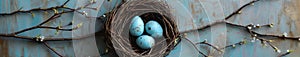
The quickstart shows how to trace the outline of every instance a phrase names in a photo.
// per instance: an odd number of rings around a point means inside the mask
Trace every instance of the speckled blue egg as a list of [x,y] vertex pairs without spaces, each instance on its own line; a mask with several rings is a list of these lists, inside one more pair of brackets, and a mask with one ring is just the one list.
[[139,16],[135,16],[132,21],[131,23],[130,30],[130,34],[133,36],[138,36],[142,35],[142,34],[144,31],[144,23],[140,17]]
[[163,29],[159,23],[155,21],[149,21],[148,23],[147,21],[145,28],[147,33],[151,36],[155,38],[157,38],[162,37],[163,33]]
[[143,35],[139,37],[136,39],[137,46],[138,45],[140,48],[145,49],[149,49],[153,47],[155,43],[155,39],[154,41],[153,37],[147,35]]

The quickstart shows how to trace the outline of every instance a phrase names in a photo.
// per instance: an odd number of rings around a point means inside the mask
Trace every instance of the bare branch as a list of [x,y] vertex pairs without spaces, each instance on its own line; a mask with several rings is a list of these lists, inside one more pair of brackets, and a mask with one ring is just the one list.
[[234,12],[230,14],[230,15],[225,18],[225,20],[227,20],[233,16],[237,14],[240,14],[242,11],[241,10],[246,7],[260,0],[252,0],[252,1],[244,5]]
[[292,50],[287,50],[287,52],[278,56],[279,57],[283,57],[293,52]]
[[56,49],[51,48],[49,44],[47,42],[43,42],[44,45],[49,49],[59,56],[62,57],[64,56],[60,54],[56,51],[54,50]]
[[223,52],[223,51],[218,48],[218,47],[213,45],[209,43],[207,43],[207,40],[202,41],[204,42],[200,42],[196,43],[196,45],[199,44],[204,44],[210,46],[218,51]]
[[198,49],[194,43],[188,39],[184,37],[179,37],[182,39],[188,40],[187,41],[187,42],[191,43],[198,53],[202,54],[204,57],[208,57],[208,55],[206,55]]
[[72,10],[72,9],[65,6],[65,4],[66,4],[70,1],[68,0],[65,2],[63,2],[65,3],[61,5],[48,8],[35,8],[28,10],[20,10],[23,8],[21,8],[16,11],[14,11],[10,13],[0,13],[0,15],[12,15],[18,13],[29,13],[35,11],[46,11],[50,10],[63,8]]
[[243,40],[239,42],[234,44],[228,45],[220,49],[225,49],[230,47],[234,47],[233,48],[239,45],[242,45],[246,43],[246,42],[247,41]]
[[36,28],[39,28],[52,29],[65,31],[72,31],[78,29],[78,27],[73,28],[69,29],[65,29],[57,27],[53,27],[45,26],[40,26]]

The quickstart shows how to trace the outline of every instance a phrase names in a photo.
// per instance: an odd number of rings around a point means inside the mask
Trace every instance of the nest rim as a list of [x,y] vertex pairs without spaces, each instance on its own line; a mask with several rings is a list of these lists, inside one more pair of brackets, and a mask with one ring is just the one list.
[[[109,15],[105,25],[107,37],[110,41],[107,41],[112,48],[116,51],[121,51],[122,55],[134,56],[138,55],[142,56],[153,55],[161,55],[165,56],[168,55],[171,50],[174,49],[177,44],[176,42],[176,38],[179,36],[179,32],[175,21],[175,17],[171,15],[170,9],[166,4],[166,3],[154,1],[147,1],[143,2],[139,1],[132,1],[121,4],[121,6],[112,11],[110,15]],[[163,35],[166,40],[167,46],[166,50],[164,51],[150,51],[153,49],[145,50],[149,52],[140,52],[142,53],[134,52],[132,54],[132,50],[135,50],[131,48],[134,47],[135,40],[134,38],[138,38],[137,37],[133,37],[129,35],[129,31],[128,27],[131,27],[129,26],[123,26],[130,23],[131,23],[132,18],[135,16],[141,16],[141,19],[142,17],[144,23],[154,19],[147,19],[147,14],[150,14],[151,17],[153,18],[157,16],[158,15],[162,16],[157,18],[159,19],[154,20],[157,21],[163,28]],[[118,30],[114,27],[120,28],[122,28]],[[124,37],[129,39],[127,40],[122,38]],[[120,49],[115,47],[123,47]],[[150,52],[154,52],[155,54],[150,53]],[[128,29],[128,30],[121,30],[123,29]],[[159,42],[155,42],[155,46],[157,43]],[[154,14],[154,15],[151,16],[151,14]],[[145,35],[145,32],[142,34]],[[137,49],[140,50],[144,50],[142,49]],[[122,41],[119,40],[122,39],[124,40],[120,40]],[[127,47],[130,46],[130,48]],[[130,49],[132,49],[131,52]],[[158,6],[156,7],[153,6]],[[143,8],[140,7],[145,7]],[[134,42],[132,41],[133,40],[134,40]],[[129,41],[129,46],[128,44]],[[126,44],[123,43],[128,43]],[[129,49],[129,52],[126,51],[128,51]]]

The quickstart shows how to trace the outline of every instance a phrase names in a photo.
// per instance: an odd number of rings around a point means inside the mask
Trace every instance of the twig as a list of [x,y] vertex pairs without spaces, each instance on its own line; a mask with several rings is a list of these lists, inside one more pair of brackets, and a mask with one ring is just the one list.
[[38,26],[40,27],[36,27],[39,28],[52,29],[60,30],[65,31],[70,31],[78,29],[78,27],[73,28],[69,29],[64,29],[59,27],[55,27],[43,26]]
[[[47,26],[42,26],[45,24],[53,20],[54,20],[62,15],[62,14],[71,12],[75,12],[82,13],[79,11],[78,10],[85,8],[93,9],[90,7],[88,7],[88,6],[93,4],[97,2],[93,1],[90,3],[81,7],[75,9],[69,8],[65,6],[70,0],[67,0],[67,1],[62,4],[63,5],[48,8],[44,9],[40,8],[35,8],[30,10],[24,11],[23,11],[20,9],[11,13],[0,13],[0,15],[12,15],[18,13],[24,13],[29,12],[33,14],[32,11],[41,11],[54,10],[54,15],[53,15],[49,18],[46,20],[35,26],[30,27],[19,31],[8,34],[0,34],[0,37],[10,37],[20,39],[31,40],[36,42],[40,42],[42,43],[48,48],[56,54],[61,57],[64,57],[56,51],[47,44],[46,41],[60,41],[73,40],[77,40],[87,38],[92,35],[93,35],[95,34],[85,35],[87,36],[82,36],[78,38],[44,38],[44,36],[28,37],[30,36],[18,36],[18,34],[28,31],[35,29],[41,28],[48,29],[53,29],[65,31],[71,31],[76,29],[80,27],[81,25],[81,24],[74,28],[69,29],[65,29],[61,28],[64,27],[72,25],[72,22],[71,22],[68,24],[64,26],[51,27]],[[60,8],[70,9],[67,11],[59,12],[55,9],[59,9]],[[87,15],[87,13],[83,12],[86,17]]]
[[63,55],[59,54],[59,53],[49,46],[47,42],[42,42],[45,46],[56,54],[61,57],[63,57]]
[[281,52],[277,47],[270,43],[270,41],[266,41],[267,44],[271,46],[274,50],[276,52],[280,53]]
[[201,30],[207,28],[208,28],[214,25],[227,22],[226,20],[227,20],[233,16],[241,13],[241,10],[247,6],[248,6],[254,3],[260,1],[258,0],[252,0],[252,1],[244,5],[234,12],[232,13],[228,16],[221,20],[218,20],[214,22],[209,24],[210,25],[204,25],[206,26],[199,27],[195,29],[193,29],[186,31],[181,32],[181,33],[185,33],[191,31],[197,30]]
[[[78,40],[82,39],[87,38],[94,35],[95,34],[87,34],[89,35],[81,36],[77,36],[74,38],[46,38],[48,37],[44,38],[43,42],[44,41],[65,41],[74,40]],[[39,37],[34,37],[24,36],[20,36],[9,34],[0,34],[1,37],[11,37],[21,39],[29,40],[36,41],[36,39]],[[39,42],[39,41],[38,40],[38,42]]]
[[[1,37],[13,37],[23,39],[31,40],[35,40],[37,37],[22,36],[17,36],[18,34],[31,30],[40,28],[53,29],[65,31],[71,31],[77,29],[78,27],[73,28],[69,29],[64,29],[58,27],[60,26],[56,27],[41,26],[51,21],[52,20],[54,20],[62,15],[62,14],[72,12],[77,11],[90,5],[94,4],[96,2],[91,2],[93,3],[90,3],[79,8],[73,9],[68,11],[64,11],[59,13],[58,12],[56,13],[46,20],[35,26],[33,26],[29,28],[24,29],[19,31],[8,34],[0,34]],[[44,40],[48,41],[46,40],[48,39],[50,41],[63,40],[74,40],[72,39],[66,39],[68,38],[64,39],[59,38],[57,39],[49,39],[48,38],[46,39]],[[67,1],[62,5],[60,6],[64,6],[68,1],[69,3],[69,0]],[[70,23],[65,26],[73,25],[72,24],[72,23]]]
[[278,56],[279,57],[283,57],[293,52],[294,51],[288,50],[287,51],[287,52]]
[[71,0],[68,0],[62,4],[61,7],[63,7]]
[[35,26],[21,30],[13,33],[10,33],[16,35],[30,30],[39,28],[40,27],[44,24],[59,17],[64,13],[72,12],[74,11],[64,11],[66,12],[57,13],[53,15],[45,21],[44,21],[41,23]]
[[299,41],[300,39],[300,37],[289,37],[282,35],[277,35],[265,34],[259,33],[254,31],[250,31],[253,33],[258,35],[259,36],[268,36],[280,38],[286,39],[297,40]]
[[218,51],[223,52],[223,51],[218,48],[218,47],[213,45],[209,43],[208,44],[206,40],[202,41],[204,42],[200,42],[196,43],[196,45],[199,44],[204,44],[210,46]]
[[285,39],[298,40],[299,40],[300,37],[289,37],[282,35],[275,35],[265,34],[259,33],[253,30],[254,29],[255,29],[265,26],[273,26],[273,24],[268,24],[261,26],[254,25],[250,24],[246,26],[238,24],[231,23],[226,21],[224,21],[225,23],[233,26],[236,26],[246,28],[244,29],[248,30],[248,34],[249,32],[252,36],[255,35],[257,36],[255,37],[261,37],[265,36],[274,37]]
[[0,34],[1,37],[11,37],[20,39],[33,40],[33,38],[36,38],[34,37],[23,36],[19,36],[10,34]]
[[231,47],[236,47],[238,45],[242,45],[246,43],[246,42],[247,41],[243,40],[239,42],[234,44],[228,45],[220,49],[225,49]]
[[[57,18],[61,16],[62,14],[76,11],[81,9],[86,7],[95,3],[94,1],[93,3],[89,3],[89,4],[82,6],[84,7],[79,7],[79,8],[68,11],[64,11],[59,13],[56,13],[49,18],[45,21],[44,21],[41,23],[35,26],[29,28],[23,29],[23,30],[12,33],[10,34],[15,34],[16,35],[30,30],[39,28],[40,27],[46,23]],[[78,12],[79,12],[80,11],[78,11]]]
[[183,37],[179,37],[182,39],[188,40],[186,41],[190,43],[191,43],[196,50],[197,51],[199,51],[197,52],[201,54],[205,57],[208,57],[208,55],[206,55],[198,49],[194,43],[188,39]]
[[242,9],[260,0],[252,0],[252,1],[244,5],[238,9],[234,12],[230,14],[230,15],[225,18],[225,20],[227,20],[233,16],[237,14],[240,14]]
[[14,11],[10,13],[0,13],[0,15],[12,15],[18,13],[29,13],[33,11],[45,11],[50,10],[63,8],[68,9],[72,9],[65,6],[70,0],[68,0],[61,5],[48,8],[35,8],[28,10],[20,10],[23,8],[21,8],[16,11]]
[[[214,25],[224,23],[234,26],[241,27],[247,30],[247,32],[251,34],[251,36],[256,38],[260,40],[266,41],[266,43],[272,47],[275,51],[280,53],[281,51],[275,46],[270,43],[270,40],[268,40],[261,38],[257,38],[260,37],[267,36],[272,37],[276,37],[285,39],[298,40],[299,40],[300,37],[289,37],[282,35],[272,35],[259,33],[253,30],[253,29],[257,29],[261,27],[265,27],[267,26],[271,27],[274,25],[272,24],[259,25],[255,25],[251,24],[245,26],[243,25],[232,23],[225,20],[221,20],[217,21],[208,25],[201,27],[197,30],[202,30]],[[246,43],[247,42],[243,40],[243,41],[230,45],[223,47],[225,48],[220,48],[223,49],[231,47],[235,47],[237,45],[242,45]]]

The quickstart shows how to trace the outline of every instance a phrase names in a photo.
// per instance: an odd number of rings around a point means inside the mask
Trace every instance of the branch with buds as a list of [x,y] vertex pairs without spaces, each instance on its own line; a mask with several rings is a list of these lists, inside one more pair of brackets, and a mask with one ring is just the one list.
[[[87,17],[90,17],[87,15],[89,14],[84,11],[82,12],[78,10],[80,10],[85,8],[88,9],[97,10],[97,8],[88,7],[91,5],[96,3],[96,1],[95,0],[91,0],[90,3],[87,4],[78,8],[70,8],[65,5],[71,0],[67,0],[61,5],[56,6],[48,8],[35,8],[28,10],[22,10],[22,8],[16,11],[14,11],[10,13],[0,13],[0,16],[11,15],[13,15],[19,13],[31,13],[33,17],[34,15],[35,14],[31,12],[36,11],[48,11],[53,10],[54,12],[54,13],[51,17],[40,23],[38,25],[23,29],[19,31],[14,32],[7,34],[0,34],[0,37],[9,37],[13,38],[29,40],[34,41],[40,43],[42,43],[48,48],[56,54],[61,57],[64,57],[52,48],[45,42],[50,41],[62,41],[77,40],[89,37],[90,36],[94,34],[84,36],[80,36],[77,38],[50,38],[40,35],[34,36],[36,37],[26,36],[20,36],[17,34],[23,33],[27,31],[33,30],[36,29],[53,29],[57,31],[72,31],[77,29],[81,27],[83,23],[80,23],[76,26],[72,28],[63,28],[69,26],[70,26],[74,23],[72,22],[68,23],[70,24],[65,25],[61,25],[54,27],[49,26],[45,26],[43,25],[57,19],[58,18],[62,15],[66,13],[70,13],[75,12],[79,13]],[[55,9],[64,9],[64,11],[59,12],[59,11]],[[97,18],[96,16],[95,18]]]
[[[259,33],[255,31],[254,30],[254,29],[258,29],[262,27],[267,27],[271,28],[275,26],[274,25],[273,23],[269,24],[259,25],[261,24],[257,24],[253,25],[255,24],[244,25],[236,24],[228,21],[226,21],[230,18],[235,15],[240,14],[242,13],[242,9],[250,5],[254,5],[254,3],[260,1],[258,0],[254,0],[244,5],[237,10],[232,13],[228,16],[226,17],[222,20],[218,20],[212,23],[196,29],[182,32],[183,33],[185,33],[191,31],[198,30],[202,30],[210,27],[215,25],[224,23],[232,26],[241,27],[245,29],[252,37],[250,41],[253,42],[255,42],[255,40],[260,40],[263,45],[267,45],[266,44],[272,47],[272,50],[273,48],[275,52],[281,53],[280,49],[275,46],[276,45],[274,45],[270,43],[274,40],[268,40],[260,37],[272,37],[284,39],[297,40],[299,40],[300,42],[300,37],[292,37],[286,36],[289,34],[285,33],[281,34],[283,35],[277,35],[265,34]],[[232,47],[233,48],[239,45],[243,45],[247,43],[247,40],[243,40],[239,42],[234,44],[228,45],[222,48],[218,48],[218,47],[213,45],[206,42],[206,39],[205,41],[196,43],[197,44],[204,44],[210,46],[218,51],[223,52],[222,50],[228,48]],[[287,55],[291,53],[290,51],[291,50],[287,51],[288,52],[281,55],[279,56],[283,56]],[[197,50],[198,52],[206,57],[209,55],[204,55],[202,51]],[[187,39],[186,40],[195,46],[195,48],[197,48],[194,43]],[[181,39],[185,39],[186,38],[183,38]]]
[[[87,9],[98,10],[97,8],[89,7],[91,5],[97,2],[94,1],[96,0],[92,0],[87,4],[78,8],[70,8],[65,5],[71,0],[68,0],[61,5],[60,5],[48,8],[35,8],[28,10],[22,10],[22,8],[19,9],[10,13],[0,13],[0,16],[11,15],[13,15],[19,13],[31,13],[33,17],[34,15],[33,11],[49,11],[53,10],[55,12],[54,13],[51,17],[39,24],[35,26],[30,27],[19,31],[7,34],[0,34],[0,37],[10,37],[20,39],[31,40],[37,42],[42,43],[49,49],[59,56],[62,57],[64,56],[59,53],[60,52],[55,51],[55,49],[51,48],[47,42],[50,41],[62,41],[77,40],[81,39],[86,38],[91,35],[84,36],[80,36],[77,38],[50,38],[40,35],[34,37],[28,36],[19,36],[18,34],[28,31],[36,29],[54,29],[58,31],[72,31],[77,29],[81,27],[83,23],[77,24],[77,26],[73,28],[63,28],[69,26],[70,26],[74,23],[70,22],[69,24],[65,25],[56,26],[56,27],[45,26],[43,25],[58,18],[63,14],[68,13],[76,12],[80,14],[85,16],[86,18],[90,18],[105,19],[107,15],[103,15],[99,17],[92,17],[87,15],[89,14],[85,11],[78,11],[85,8]],[[271,28],[275,25],[273,24],[267,24],[263,25],[257,24],[242,25],[233,23],[227,21],[228,19],[234,16],[242,13],[242,9],[248,6],[253,5],[254,5],[254,3],[260,1],[258,0],[254,0],[246,4],[239,8],[228,16],[223,19],[224,20],[219,20],[212,23],[204,26],[197,29],[195,30],[202,30],[208,28],[217,24],[225,23],[232,26],[235,26],[244,28],[252,37],[250,41],[253,42],[256,40],[260,40],[263,45],[269,44],[267,45],[271,46],[274,50],[274,51],[279,53],[281,52],[279,48],[278,48],[274,45],[271,44],[272,40],[268,40],[260,37],[266,37],[264,36],[281,38],[283,39],[300,40],[300,37],[289,37],[287,33],[283,33],[282,35],[274,35],[258,33],[259,32],[254,31],[254,29],[258,29],[262,27],[269,27]],[[220,48],[209,43],[205,40],[202,42],[194,43],[185,37],[178,37],[181,39],[185,39],[194,46],[195,49],[201,54],[206,57],[208,57],[208,55],[206,55],[197,48],[196,45],[200,44],[204,44],[209,46],[218,51],[223,52],[225,52],[221,50],[228,48],[233,48],[239,45],[243,45],[247,43],[247,40],[243,40],[239,42],[234,44],[228,45],[222,48]],[[279,56],[285,56],[291,53],[292,52],[291,50],[287,50],[287,53],[284,53]],[[56,9],[64,9],[64,11],[60,12]],[[186,32],[181,32],[184,33],[189,31],[184,31]],[[188,30],[191,31],[195,31],[193,30]]]

